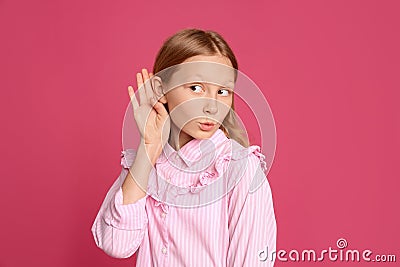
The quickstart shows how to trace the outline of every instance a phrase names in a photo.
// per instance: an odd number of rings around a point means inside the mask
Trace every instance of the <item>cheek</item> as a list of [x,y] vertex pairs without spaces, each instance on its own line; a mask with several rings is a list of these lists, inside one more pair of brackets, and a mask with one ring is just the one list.
[[169,113],[171,119],[174,124],[180,128],[181,128],[194,118],[195,118],[202,115],[189,103],[190,102],[187,102],[183,103],[172,103],[173,108],[171,112],[171,109]]
[[218,115],[217,115],[219,119],[223,120],[228,114],[231,109],[231,105],[232,103],[228,101],[224,101],[224,102],[221,101],[218,106]]
[[174,110],[177,106],[180,110],[181,108],[181,104],[188,100],[185,97],[184,93],[183,93],[181,88],[176,88],[174,89],[173,89],[165,95],[166,97],[167,103],[169,110],[170,111]]

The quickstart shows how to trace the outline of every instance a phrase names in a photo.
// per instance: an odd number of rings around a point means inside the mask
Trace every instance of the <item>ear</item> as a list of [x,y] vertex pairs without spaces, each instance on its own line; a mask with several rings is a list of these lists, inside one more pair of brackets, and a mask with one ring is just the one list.
[[151,80],[152,84],[152,87],[154,90],[155,95],[158,101],[164,104],[167,103],[167,100],[163,92],[163,84],[161,78],[157,76],[153,76]]

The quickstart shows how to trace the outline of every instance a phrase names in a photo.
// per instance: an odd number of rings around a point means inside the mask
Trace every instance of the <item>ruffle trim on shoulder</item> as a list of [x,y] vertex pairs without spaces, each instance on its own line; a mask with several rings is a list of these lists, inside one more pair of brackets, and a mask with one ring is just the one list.
[[136,156],[136,150],[134,149],[126,149],[121,151],[121,166],[127,169],[128,169],[131,167]]
[[265,155],[261,153],[261,148],[257,145],[253,145],[249,147],[250,151],[254,154],[259,158],[261,167],[264,172],[267,171],[268,168],[266,163],[265,161],[266,157]]
[[265,161],[266,157],[261,151],[261,150],[260,146],[256,145],[252,145],[248,147],[236,150],[232,155],[232,159],[235,160],[240,160],[248,157],[252,153],[259,158],[261,167],[264,172],[268,169],[267,165]]

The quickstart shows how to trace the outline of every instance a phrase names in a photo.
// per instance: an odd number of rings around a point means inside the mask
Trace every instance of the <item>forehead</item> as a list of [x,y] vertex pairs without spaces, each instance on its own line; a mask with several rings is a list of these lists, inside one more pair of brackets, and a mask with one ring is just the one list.
[[228,66],[233,67],[231,62],[230,59],[224,56],[220,55],[196,55],[185,60],[184,62],[188,62],[203,61],[218,63],[227,65]]
[[235,69],[228,65],[216,62],[204,61],[194,61],[189,61],[170,67],[174,69],[168,70],[171,75],[169,78],[168,89],[172,89],[177,87],[183,84],[195,82],[199,82],[210,83],[229,88],[233,89],[234,85],[235,77]]

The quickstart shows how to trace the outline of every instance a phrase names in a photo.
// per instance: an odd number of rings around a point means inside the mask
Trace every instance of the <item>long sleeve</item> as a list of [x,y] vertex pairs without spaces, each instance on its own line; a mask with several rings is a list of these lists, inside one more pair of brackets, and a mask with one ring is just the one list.
[[132,204],[123,205],[123,195],[121,187],[129,171],[129,167],[132,165],[135,155],[134,150],[130,149],[122,152],[122,157],[121,161],[122,169],[119,176],[109,190],[102,204],[91,229],[96,245],[109,255],[116,258],[126,258],[132,256],[139,247],[147,230],[148,219],[145,207],[147,195],[136,202]]
[[228,223],[230,244],[228,249],[227,266],[274,266],[274,260],[272,256],[276,249],[276,233],[277,229],[273,205],[272,194],[270,186],[264,172],[261,167],[260,159],[263,155],[255,151],[249,154],[245,168],[239,167],[244,170],[242,176],[239,181],[230,193],[228,201],[229,218]]

